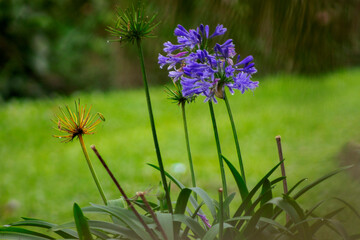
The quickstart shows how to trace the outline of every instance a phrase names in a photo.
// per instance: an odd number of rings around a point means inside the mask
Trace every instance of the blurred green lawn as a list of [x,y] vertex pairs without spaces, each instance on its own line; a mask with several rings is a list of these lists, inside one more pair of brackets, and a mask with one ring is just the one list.
[[[158,173],[145,163],[156,163],[156,160],[143,89],[104,93],[96,92],[75,94],[71,97],[32,101],[22,100],[3,103],[0,108],[0,222],[4,224],[18,219],[22,216],[41,218],[59,223],[71,220],[73,201],[85,207],[89,202],[102,203],[94,184],[78,142],[62,143],[51,135],[57,132],[51,127],[56,127],[50,120],[59,105],[68,104],[72,106],[75,99],[81,98],[82,103],[93,104],[93,112],[101,112],[107,120],[99,126],[95,135],[84,137],[87,145],[95,144],[129,195],[133,196],[137,192],[156,187],[150,194],[155,194],[160,178]],[[360,69],[352,69],[319,76],[306,77],[289,75],[268,77],[260,80],[260,86],[254,93],[248,92],[243,95],[237,93],[229,99],[237,126],[248,182],[253,186],[278,160],[275,136],[281,134],[289,186],[293,185],[302,178],[307,177],[311,181],[339,167],[338,154],[345,143],[351,141],[360,142]],[[190,184],[180,108],[166,99],[166,95],[163,87],[153,87],[151,91],[154,112],[165,168],[184,183]],[[201,98],[187,107],[187,112],[191,144],[198,185],[216,196],[216,189],[221,186],[218,163],[208,107]],[[359,181],[350,178],[346,173],[342,173],[311,192],[302,202],[310,208],[319,200],[339,196],[343,197],[359,209],[360,205],[357,199],[360,195]],[[235,150],[230,126],[224,103],[221,102],[215,106],[223,153],[237,165]],[[114,185],[92,152],[89,152],[108,199],[118,198],[119,194]],[[184,163],[187,168],[186,173],[175,173],[172,166],[177,163]],[[19,205],[16,210],[9,209],[9,204]],[[235,190],[234,182],[229,180],[230,189]],[[282,187],[279,183],[275,190],[281,192]],[[329,201],[330,206],[335,203]]]

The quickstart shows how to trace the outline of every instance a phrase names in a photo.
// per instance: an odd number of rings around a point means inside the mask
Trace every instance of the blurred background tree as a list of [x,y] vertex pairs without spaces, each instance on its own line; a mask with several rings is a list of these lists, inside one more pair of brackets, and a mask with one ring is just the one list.
[[[87,0],[71,1],[39,0],[35,1],[17,0],[0,0],[0,97],[5,100],[17,97],[37,97],[71,93],[80,90],[84,91],[95,89],[105,90],[122,87],[135,87],[141,83],[139,76],[139,67],[130,55],[136,54],[132,48],[122,47],[117,43],[106,44],[110,37],[105,28],[113,23],[116,7],[127,8],[133,1],[127,0],[121,1]],[[166,71],[160,71],[157,62],[157,55],[162,52],[162,43],[168,40],[174,42],[173,31],[177,24],[181,24],[187,28],[196,28],[200,23],[209,24],[212,30],[219,22],[229,29],[224,38],[233,38],[237,49],[243,56],[253,54],[260,75],[281,72],[308,74],[316,74],[342,67],[360,64],[360,0],[293,0],[289,1],[273,0],[171,0],[153,0],[146,3],[150,12],[159,12],[158,20],[163,22],[156,30],[157,38],[145,42],[145,54],[152,84],[168,82]]]

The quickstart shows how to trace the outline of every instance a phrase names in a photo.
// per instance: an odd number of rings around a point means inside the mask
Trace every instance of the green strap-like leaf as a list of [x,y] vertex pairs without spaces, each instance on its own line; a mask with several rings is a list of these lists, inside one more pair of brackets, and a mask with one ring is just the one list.
[[[254,211],[257,205],[261,202],[263,198],[267,197],[267,193],[272,190],[267,188],[256,198],[256,199],[246,210],[244,214],[245,216],[254,215]],[[240,229],[244,222],[245,221],[240,221],[236,224],[236,228],[239,229]],[[265,208],[267,208],[269,204],[268,203],[265,207],[264,205],[264,211],[268,209]]]
[[[192,190],[187,188],[183,188],[180,193],[177,200],[174,214],[184,214],[185,212],[188,201],[191,195]],[[174,232],[175,236],[178,236],[180,231],[181,224],[180,222],[176,222],[174,225]]]
[[178,214],[184,214],[184,213],[186,209],[187,203],[191,194],[192,189],[187,188],[183,188],[180,193],[176,202],[175,212],[173,213]]
[[[282,225],[276,221],[273,220],[273,219],[262,217],[260,217],[259,220],[259,222],[263,222],[264,223],[269,224],[280,229],[281,230],[286,232],[290,234],[292,234],[290,230]],[[253,217],[251,216],[240,216],[242,217],[231,218],[233,219],[228,219],[227,222],[242,220],[248,221]]]
[[27,226],[38,227],[47,229],[51,229],[53,231],[57,234],[65,239],[71,239],[78,238],[78,236],[77,232],[70,229],[53,230],[58,226],[58,225],[41,220],[29,218],[22,218],[26,220],[17,222],[10,224],[13,226]]
[[272,199],[265,204],[252,216],[250,220],[247,224],[242,230],[244,235],[247,236],[256,232],[256,227],[264,209],[264,207],[268,204],[272,204],[284,210],[291,218],[294,222],[299,222],[302,220],[297,211],[289,202],[288,200],[280,197],[277,197]]
[[[216,224],[212,226],[206,233],[202,239],[203,240],[211,240],[215,239],[218,234],[219,234],[220,226],[219,224]],[[233,226],[227,223],[224,223],[223,228],[225,229],[230,228],[234,228]]]
[[[230,207],[230,205],[235,196],[236,193],[235,192],[230,194],[229,194],[224,201],[223,204],[224,209],[229,209]],[[225,220],[229,218],[230,216],[225,215],[224,218]]]
[[106,234],[102,231],[94,229],[90,229],[91,234],[93,234],[96,238],[97,239],[111,239],[111,237]]
[[180,222],[184,224],[190,228],[192,232],[196,235],[197,238],[202,238],[205,234],[206,232],[197,221],[188,216],[181,214],[174,214],[173,216],[173,220],[176,221]]
[[241,216],[242,212],[251,206],[251,199],[262,185],[266,178],[267,180],[275,170],[279,167],[282,162],[280,162],[268,172],[255,186],[249,193],[246,198],[239,207],[235,213],[233,217],[236,217]]
[[292,221],[296,224],[297,224],[297,228],[300,234],[302,235],[303,239],[311,239],[311,237],[309,233],[310,231],[309,225],[307,221],[303,221],[305,220],[305,214],[303,210],[300,206],[295,200],[290,197],[286,195],[283,196],[284,200],[291,205],[295,209],[297,213],[300,218],[300,220],[295,219],[292,215],[289,214],[291,218]]
[[342,207],[337,209],[333,211],[332,211],[324,216],[324,217],[319,218],[317,221],[310,226],[310,233],[313,235],[323,226],[327,223],[323,220],[326,219],[330,219],[335,216],[339,213],[345,208],[343,207]]
[[279,177],[271,181],[271,185],[274,185],[279,182],[287,178],[283,176],[282,176],[280,177]]
[[[260,205],[261,206],[265,205],[265,203],[272,199],[272,187],[270,181],[267,179],[266,178],[263,184],[261,195],[263,195]],[[271,204],[267,204],[269,205],[264,206],[263,217],[268,218],[272,217],[273,215],[273,207]]]
[[298,192],[293,196],[293,199],[297,199],[298,198],[309,190],[325,180],[347,169],[353,166],[347,166],[342,168],[341,168],[330,173],[318,179],[310,184],[306,186]]
[[19,240],[17,239],[32,240],[36,240],[55,239],[51,237],[44,234],[29,230],[15,227],[3,227],[1,228],[0,229],[0,239],[14,239]]
[[245,200],[249,193],[248,189],[247,188],[246,184],[243,179],[239,172],[236,169],[229,160],[228,160],[223,156],[222,156],[229,168],[231,172],[232,173],[239,190],[241,197],[243,201]]
[[334,197],[334,199],[339,201],[341,202],[349,208],[360,220],[360,215],[358,211],[350,204],[344,200],[340,198],[336,197]]
[[[121,208],[115,207],[106,206],[94,204],[90,204],[95,208],[97,208],[100,210],[104,210],[102,211],[108,213],[111,215],[121,220],[131,229],[137,234],[139,235],[141,239],[146,240],[146,239],[150,240],[152,239],[148,232],[145,231],[143,226],[135,216],[134,213],[129,210]],[[152,222],[152,220],[149,220],[149,218],[142,216],[145,222]]]
[[158,212],[156,214],[160,224],[162,227],[168,240],[174,240],[174,229],[173,225],[174,221],[173,222],[172,214],[168,213],[164,213]]
[[196,193],[197,193],[198,196],[202,198],[205,204],[208,208],[209,209],[211,214],[214,220],[215,218],[216,220],[216,211],[215,206],[213,201],[206,192],[202,189],[198,187],[193,187],[195,188],[189,188],[192,190]]
[[134,231],[126,227],[124,227],[120,225],[112,223],[100,221],[88,221],[90,229],[96,229],[101,230],[108,233],[113,234],[120,235],[127,238],[134,239],[141,239]]
[[308,180],[308,178],[304,178],[299,181],[289,190],[288,191],[287,195],[289,195],[303,182]]
[[332,225],[325,225],[327,226],[331,229],[333,230],[343,238],[341,239],[348,240],[350,239],[348,234],[346,230],[342,224],[340,222],[333,219],[327,219],[323,220],[325,221],[331,224]]
[[87,220],[83,214],[82,210],[81,209],[78,205],[79,204],[74,203],[73,210],[74,214],[74,218],[75,222],[79,237],[80,240],[91,240],[93,239],[91,234]]

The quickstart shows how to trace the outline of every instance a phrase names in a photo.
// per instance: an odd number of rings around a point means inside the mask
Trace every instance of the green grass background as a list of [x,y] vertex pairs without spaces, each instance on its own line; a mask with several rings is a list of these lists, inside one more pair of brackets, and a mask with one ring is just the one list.
[[[156,163],[156,159],[143,89],[121,90],[108,93],[77,93],[70,97],[45,100],[16,100],[0,105],[0,223],[4,224],[16,220],[21,216],[40,218],[61,223],[71,220],[73,201],[85,207],[89,202],[102,203],[89,171],[78,141],[63,143],[51,136],[57,132],[51,127],[56,127],[50,120],[60,104],[73,106],[74,99],[81,98],[82,102],[93,106],[93,112],[101,112],[107,120],[99,126],[95,135],[84,136],[86,145],[95,144],[102,155],[128,194],[132,196],[138,191],[142,191],[154,186],[149,195],[155,195],[160,178],[157,171],[146,165],[146,163]],[[260,87],[253,92],[248,92],[243,95],[238,92],[229,98],[238,132],[248,182],[252,187],[278,160],[275,136],[281,134],[289,186],[293,185],[302,178],[307,177],[309,182],[339,167],[338,155],[344,145],[349,141],[360,142],[360,84],[360,69],[338,71],[330,74],[310,77],[287,75],[272,76],[260,79]],[[184,183],[189,185],[191,181],[188,167],[180,108],[168,100],[163,87],[152,87],[151,94],[158,135],[165,168]],[[187,106],[187,112],[191,144],[198,186],[203,188],[215,197],[217,188],[221,186],[218,163],[208,106],[200,97],[195,103]],[[345,172],[326,182],[310,192],[308,196],[302,199],[302,203],[309,208],[322,199],[330,199],[334,196],[344,197],[359,210],[358,198],[360,194],[359,181],[348,176]],[[224,155],[237,166],[237,162],[231,129],[224,103],[220,102],[215,107],[221,142]],[[92,152],[89,152],[106,194],[109,199],[119,198],[119,193]],[[186,164],[187,170],[184,174],[174,172],[171,167],[178,162]],[[237,188],[228,173],[230,193]],[[18,208],[12,210],[7,206],[14,201],[18,203]],[[331,199],[327,204],[327,208],[340,205]],[[281,193],[282,185],[278,184],[274,191]],[[348,212],[343,214],[343,218],[349,219]]]

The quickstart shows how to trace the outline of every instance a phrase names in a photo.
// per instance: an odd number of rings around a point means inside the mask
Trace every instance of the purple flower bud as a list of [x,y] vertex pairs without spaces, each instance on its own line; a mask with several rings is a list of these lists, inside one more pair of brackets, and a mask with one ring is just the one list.
[[253,56],[250,55],[243,59],[242,61],[238,62],[240,59],[240,55],[239,55],[237,60],[238,64],[237,62],[236,66],[241,65],[245,65],[252,61],[253,61]]
[[175,36],[187,36],[189,33],[182,25],[178,24],[177,27],[174,32]]
[[164,45],[164,52],[169,53],[171,53],[176,50],[183,49],[184,47],[184,45],[176,45],[172,44],[169,40],[168,42],[165,42]]
[[209,27],[208,25],[204,26],[202,23],[199,27],[200,32],[202,36],[203,37],[208,38],[209,36]]
[[218,24],[215,30],[215,32],[208,38],[210,39],[216,36],[222,35],[228,30],[222,26],[224,25],[222,25]]

